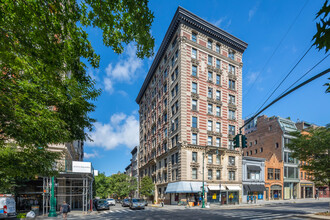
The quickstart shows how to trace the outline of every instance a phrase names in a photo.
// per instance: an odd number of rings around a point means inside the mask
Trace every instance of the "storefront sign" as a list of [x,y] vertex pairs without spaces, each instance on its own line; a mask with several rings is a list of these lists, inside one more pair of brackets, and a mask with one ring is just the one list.
[[84,162],[76,161],[72,161],[72,171],[78,173],[92,173],[92,171],[91,162]]
[[313,187],[313,183],[301,183],[300,186],[303,187]]

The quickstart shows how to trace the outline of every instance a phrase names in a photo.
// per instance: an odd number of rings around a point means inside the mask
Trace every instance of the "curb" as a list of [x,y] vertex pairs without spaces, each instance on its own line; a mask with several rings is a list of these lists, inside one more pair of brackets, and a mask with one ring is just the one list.
[[325,219],[329,220],[330,218],[330,216],[324,216],[312,214],[306,214],[304,215],[296,215],[295,217],[305,218],[312,219]]

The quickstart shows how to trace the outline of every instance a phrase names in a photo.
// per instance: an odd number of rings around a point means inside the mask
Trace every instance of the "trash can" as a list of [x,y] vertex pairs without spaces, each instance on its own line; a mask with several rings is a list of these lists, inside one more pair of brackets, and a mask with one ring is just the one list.
[[31,209],[35,214],[37,217],[39,214],[39,206],[35,205],[36,206],[31,206]]

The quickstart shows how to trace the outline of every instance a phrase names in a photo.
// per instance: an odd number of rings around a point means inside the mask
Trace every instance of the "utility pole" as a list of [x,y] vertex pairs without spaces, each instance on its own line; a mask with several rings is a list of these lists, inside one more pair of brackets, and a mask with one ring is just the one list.
[[51,188],[51,192],[50,205],[50,209],[48,217],[57,217],[56,208],[56,199],[54,193],[54,189],[55,185],[54,180],[54,176],[52,177]]

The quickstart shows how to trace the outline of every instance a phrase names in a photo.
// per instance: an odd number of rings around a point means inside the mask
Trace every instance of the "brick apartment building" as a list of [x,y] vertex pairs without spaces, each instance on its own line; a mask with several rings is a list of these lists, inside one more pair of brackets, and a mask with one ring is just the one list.
[[[207,197],[209,202],[219,202],[221,197],[222,204],[234,204],[241,201],[242,193],[241,167],[242,163],[241,150],[234,150],[232,139],[242,124],[242,55],[248,44],[244,42],[186,10],[179,7],[176,12],[138,95],[135,101],[139,104],[140,124],[139,171],[140,179],[145,175],[151,176],[155,184],[154,201],[165,200],[166,204],[175,204],[185,199],[195,202],[199,198],[202,187],[202,174],[204,169],[205,190],[208,191]],[[203,166],[203,154],[205,162]]]
[[270,157],[266,159],[265,164],[265,187],[266,189],[265,194],[266,200],[282,200],[283,198],[283,171],[284,165],[283,161],[279,161],[275,154],[270,154]]

